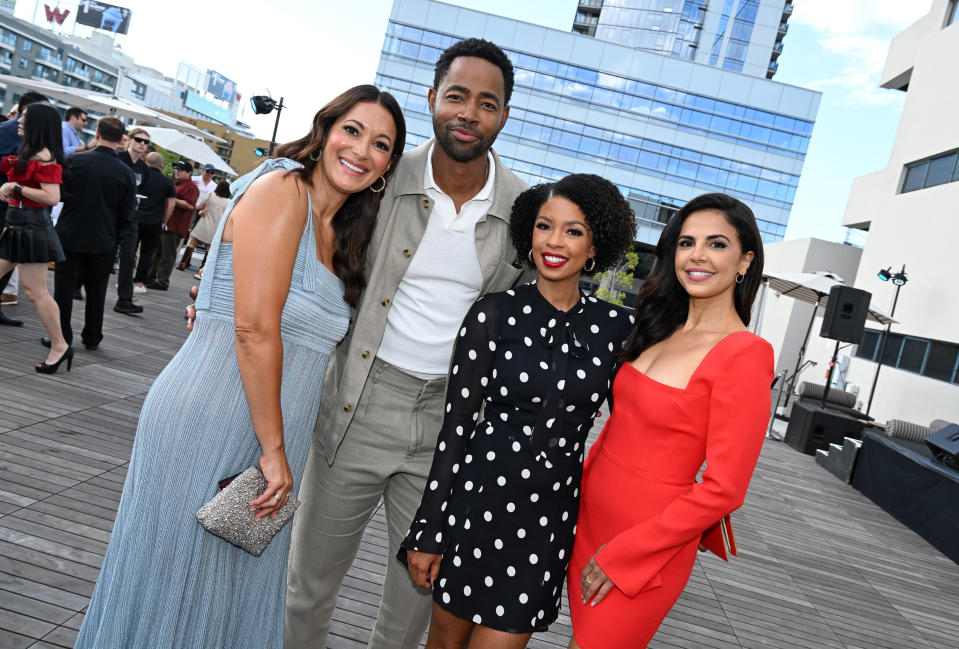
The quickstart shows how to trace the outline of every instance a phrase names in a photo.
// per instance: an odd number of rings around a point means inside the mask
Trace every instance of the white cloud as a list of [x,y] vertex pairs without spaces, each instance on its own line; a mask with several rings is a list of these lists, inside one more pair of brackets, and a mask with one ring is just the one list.
[[931,6],[931,0],[801,0],[795,3],[792,21],[805,24],[819,31],[831,34],[864,34],[876,29],[891,28],[897,32],[904,29],[928,12]]
[[845,64],[835,75],[808,83],[808,87],[820,90],[831,89],[841,103],[852,105],[893,105],[902,102],[902,95],[878,88],[878,81],[887,55],[890,39],[927,13],[931,5],[931,0],[803,0],[796,3],[792,21],[809,27],[817,34],[819,44],[826,53],[837,56]]

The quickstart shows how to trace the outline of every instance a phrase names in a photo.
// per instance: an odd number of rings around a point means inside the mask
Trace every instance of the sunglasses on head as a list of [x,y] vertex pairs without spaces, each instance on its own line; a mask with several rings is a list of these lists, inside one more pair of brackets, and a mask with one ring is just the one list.
[[136,142],[142,144],[149,144],[150,140],[147,138],[143,138],[135,136],[132,139]]

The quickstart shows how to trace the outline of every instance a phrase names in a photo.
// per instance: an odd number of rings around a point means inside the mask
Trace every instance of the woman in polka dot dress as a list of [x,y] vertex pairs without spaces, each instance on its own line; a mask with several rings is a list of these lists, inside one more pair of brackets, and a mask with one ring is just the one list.
[[427,647],[470,646],[525,647],[533,631],[545,630],[558,614],[564,577],[575,533],[585,441],[596,412],[607,395],[617,366],[615,357],[632,323],[629,310],[579,293],[580,273],[603,271],[615,265],[635,237],[635,220],[631,208],[614,185],[598,176],[579,174],[529,189],[517,198],[511,218],[511,234],[518,253],[536,266],[538,281],[480,298],[468,312],[456,342],[448,384],[446,413],[424,496],[399,555],[418,585],[433,589],[434,607]]

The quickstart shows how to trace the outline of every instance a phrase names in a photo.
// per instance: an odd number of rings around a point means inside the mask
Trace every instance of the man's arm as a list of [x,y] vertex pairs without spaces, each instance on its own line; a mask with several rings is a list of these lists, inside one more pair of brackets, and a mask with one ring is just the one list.
[[121,181],[123,184],[119,197],[117,219],[117,237],[119,241],[127,230],[129,230],[132,222],[135,217],[136,201],[136,182],[133,173],[124,164],[123,168],[127,175]]
[[164,214],[162,224],[164,226],[166,226],[174,210],[176,203],[176,199],[171,197],[166,199],[164,203]]
[[64,122],[62,125],[62,137],[64,153],[64,158],[71,156],[79,150],[83,150],[83,146],[76,134],[75,130],[68,123]]

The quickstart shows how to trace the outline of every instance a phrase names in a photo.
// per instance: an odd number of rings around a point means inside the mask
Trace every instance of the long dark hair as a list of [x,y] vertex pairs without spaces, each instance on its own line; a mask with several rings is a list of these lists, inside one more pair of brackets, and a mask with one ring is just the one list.
[[49,104],[37,103],[31,103],[21,118],[23,122],[24,139],[17,152],[18,160],[18,173],[23,174],[26,169],[28,161],[45,148],[50,151],[54,161],[60,165],[64,165],[64,156],[62,140],[62,122],[56,109]]
[[[389,168],[384,175],[384,180],[389,180],[405,147],[406,127],[401,109],[392,95],[368,84],[352,87],[334,99],[316,113],[310,132],[304,137],[280,146],[276,153],[278,157],[285,157],[302,164],[303,168],[296,172],[305,183],[310,184],[313,171],[320,162],[311,157],[322,150],[329,130],[336,121],[359,103],[367,102],[381,105],[391,114],[396,128],[396,133]],[[333,225],[339,244],[333,256],[334,271],[345,283],[345,301],[355,307],[366,282],[363,270],[366,253],[375,226],[378,209],[384,192],[374,192],[368,189],[350,195],[333,218]]]
[[736,230],[742,253],[752,252],[754,256],[743,281],[736,284],[734,291],[734,306],[744,326],[750,323],[752,305],[762,280],[764,260],[761,236],[753,214],[749,207],[737,199],[722,193],[711,193],[696,197],[683,206],[669,221],[663,231],[656,246],[656,260],[650,275],[640,289],[635,310],[635,324],[625,342],[621,358],[627,361],[637,358],[642,351],[670,336],[688,318],[689,298],[675,274],[675,255],[682,226],[688,216],[698,211],[709,210],[720,212]]

